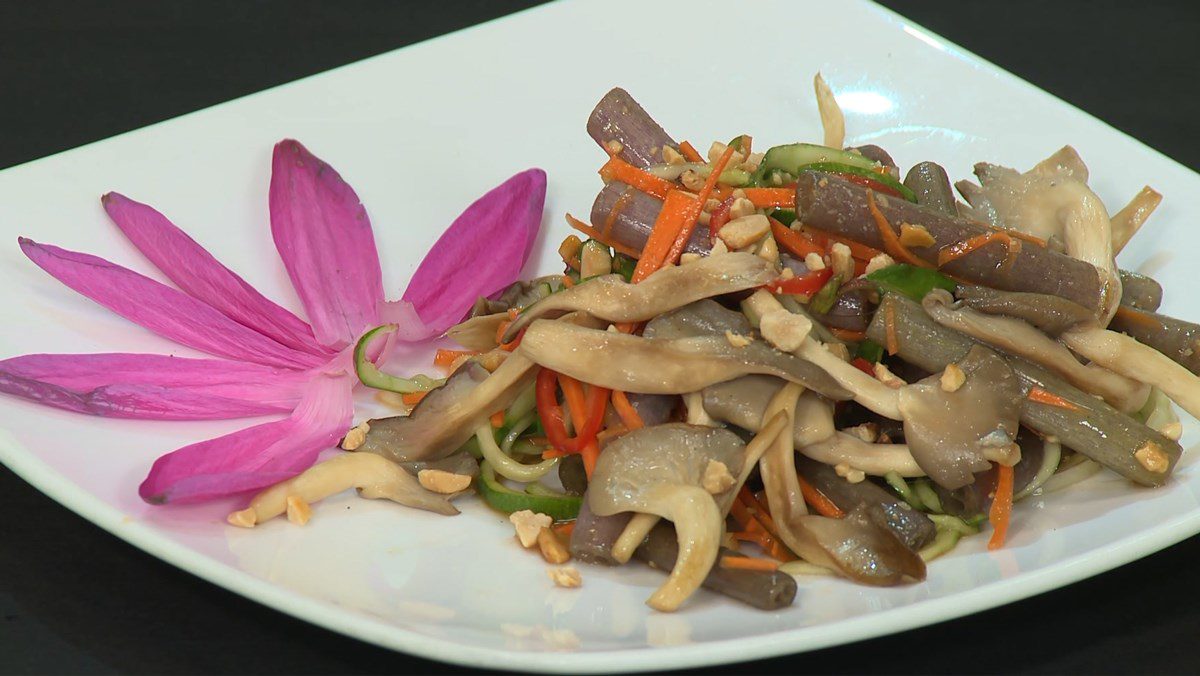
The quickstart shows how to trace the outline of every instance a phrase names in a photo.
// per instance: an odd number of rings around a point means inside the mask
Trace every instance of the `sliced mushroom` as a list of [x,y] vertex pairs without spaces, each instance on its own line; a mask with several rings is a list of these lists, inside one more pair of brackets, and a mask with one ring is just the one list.
[[507,329],[502,339],[506,342],[513,340],[519,332],[536,319],[554,317],[572,311],[580,311],[611,322],[645,321],[698,300],[761,286],[777,277],[772,264],[755,254],[734,252],[727,255],[706,257],[689,265],[665,267],[636,285],[615,274],[598,277],[547,297],[525,310]]
[[459,368],[442,387],[433,390],[421,400],[409,415],[369,420],[370,429],[363,444],[356,449],[356,453],[373,453],[397,462],[415,461],[445,457],[461,447],[494,412],[506,408],[532,381],[535,374],[534,363],[515,351],[492,373],[473,361]]
[[974,346],[958,364],[947,365],[947,369],[957,368],[965,378],[956,388],[948,389],[937,375],[901,389],[900,406],[904,416],[905,441],[918,464],[938,484],[951,490],[972,483],[974,473],[989,469],[991,455],[1014,446],[1024,394],[1016,376],[1002,357],[982,346]]
[[1186,368],[1192,373],[1200,376],[1200,325],[1153,312],[1127,306],[1120,309],[1110,325],[1110,329],[1124,333],[1157,350]]
[[1052,336],[1056,336],[1070,328],[1093,319],[1095,314],[1082,306],[1060,297],[1043,294],[1003,291],[975,285],[959,285],[954,294],[967,305],[986,314],[1009,316],[1023,320]]
[[804,455],[824,464],[832,466],[844,464],[873,476],[881,476],[894,472],[903,477],[920,477],[926,474],[915,460],[907,445],[892,443],[871,443],[851,434],[839,432],[827,439],[800,447],[800,452]]
[[726,336],[726,331],[747,337],[752,331],[750,323],[743,313],[726,308],[714,300],[704,299],[654,317],[645,326],[642,335],[647,338],[666,339],[676,339],[707,336]]
[[[749,375],[705,388],[703,392],[705,410],[715,419],[755,432],[759,430],[769,402],[783,387],[786,381],[771,376],[759,375]],[[806,391],[800,398],[795,408],[793,427],[793,442],[798,449],[829,438],[835,433],[832,404],[814,393]]]
[[893,532],[881,513],[871,511],[866,505],[860,505],[841,519],[813,515],[802,517],[801,539],[793,548],[805,560],[834,571],[856,582],[876,586],[889,586],[924,580],[926,573],[924,561]]
[[[799,383],[833,399],[845,399],[849,394],[822,371],[809,362],[773,349],[761,341],[754,340],[744,347],[734,347],[723,337],[712,336],[676,339],[646,338],[614,332],[588,329],[566,323],[537,320],[528,328],[515,355],[521,355],[542,366],[595,385],[623,391],[656,394],[680,394],[700,390],[709,385],[752,373],[770,374]],[[606,355],[603,360],[593,359],[598,354]]]
[[746,447],[737,435],[727,430],[678,424],[667,424],[633,431],[613,441],[598,458],[586,498],[591,511],[602,517],[629,511],[656,515],[674,522],[679,544],[679,553],[668,579],[646,602],[656,610],[674,611],[699,587],[716,561],[723,527],[723,515],[716,497],[701,486],[704,472],[710,462],[721,462],[734,474],[742,471]]
[[481,352],[490,350],[498,346],[496,338],[501,324],[510,319],[508,312],[500,312],[474,316],[448,329],[447,336],[465,348]]
[[409,473],[415,476],[421,471],[427,469],[438,470],[455,474],[475,477],[479,476],[479,464],[471,455],[465,452],[460,452],[439,459],[423,460],[399,463],[401,467]]
[[831,148],[842,148],[845,140],[845,123],[844,116],[836,100],[834,93],[819,72],[814,77],[813,86],[824,133],[824,145]]
[[247,509],[231,515],[230,520],[244,526],[252,526],[287,512],[289,498],[298,498],[305,503],[312,503],[350,488],[357,488],[361,497],[369,499],[388,499],[403,505],[444,515],[452,515],[460,513],[446,497],[423,488],[416,479],[395,463],[376,455],[356,453],[343,453],[317,464],[295,477],[270,487],[255,496]]
[[923,303],[924,310],[939,324],[963,333],[1015,355],[1023,357],[1052,370],[1079,388],[1102,397],[1110,404],[1124,412],[1132,412],[1141,408],[1149,394],[1149,387],[1136,380],[1127,378],[1095,364],[1084,365],[1064,346],[1028,324],[1016,318],[985,315],[965,307],[956,307],[948,293],[941,289],[927,295]]
[[1162,195],[1149,186],[1144,186],[1134,198],[1111,218],[1114,253],[1119,253],[1137,232],[1162,201]]

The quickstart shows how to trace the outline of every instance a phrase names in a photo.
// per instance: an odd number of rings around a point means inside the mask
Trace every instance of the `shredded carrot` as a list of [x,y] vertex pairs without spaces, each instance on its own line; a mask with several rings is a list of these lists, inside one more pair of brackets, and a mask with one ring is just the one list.
[[1020,245],[1011,237],[1006,232],[992,231],[946,246],[939,250],[937,267],[941,267],[951,262],[967,255],[993,242],[999,242],[1005,245],[1006,249],[1006,265],[1010,264],[1007,260],[1015,256],[1015,252],[1020,250]]
[[633,249],[607,237],[592,226],[574,217],[569,212],[566,216],[566,220],[571,227],[606,245],[611,247],[618,252],[634,258],[639,257],[639,252]]
[[807,504],[820,514],[827,517],[842,518],[846,515],[842,509],[841,509],[826,496],[810,484],[801,476],[797,474],[797,479],[803,496]]
[[556,524],[551,528],[554,533],[562,537],[570,538],[573,533],[576,523],[577,522],[573,520]]
[[505,413],[503,409],[494,413],[490,417],[490,423],[493,428],[499,428],[503,427],[505,418]]
[[1014,229],[1000,229],[1005,233],[1014,238],[1032,243],[1043,248],[1048,247],[1048,242],[1042,238]]
[[816,244],[826,250],[832,249],[832,243],[842,243],[850,249],[852,258],[864,264],[882,252],[873,248],[843,237],[803,227],[803,232]]
[[685,249],[696,226],[702,209],[712,193],[721,173],[725,170],[735,150],[731,147],[727,147],[725,151],[713,166],[711,172],[697,198],[695,208],[690,210],[666,257],[661,265],[672,265],[679,259]]
[[737,556],[723,555],[720,560],[720,564],[721,568],[771,572],[776,571],[779,566],[779,562],[766,559],[756,558],[744,556]]
[[742,523],[744,529],[752,535],[745,539],[757,544],[772,557],[782,561],[791,561],[797,558],[783,543],[778,530],[766,506],[762,505],[744,486],[735,500],[731,509],[731,514]]
[[586,398],[582,385],[579,381],[560,373],[557,378],[566,401],[572,424],[577,433],[584,425],[587,411]]
[[663,266],[677,237],[682,231],[685,222],[702,203],[698,203],[693,196],[686,192],[673,190],[667,196],[640,256],[631,280],[634,283],[638,283]]
[[684,158],[693,163],[702,162],[703,158],[693,146],[687,141],[682,141],[679,145],[679,149]]
[[1013,501],[1014,479],[1014,471],[1012,467],[998,464],[998,475],[995,495],[989,513],[989,520],[993,527],[993,532],[988,544],[988,550],[996,550],[1003,546],[1010,521]]
[[565,457],[569,455],[573,455],[573,453],[552,447],[549,447],[541,453],[542,460]]
[[747,488],[743,486],[738,495],[753,512],[754,515],[772,535],[778,536],[778,530],[772,518],[768,507],[760,502],[756,496]]
[[564,288],[572,288],[575,284],[574,280],[569,275],[565,274],[561,278],[561,282]]
[[885,347],[889,355],[895,355],[899,349],[896,326],[895,311],[893,303],[888,303],[885,312],[886,343]]
[[636,167],[616,157],[612,156],[600,170],[600,175],[606,182],[616,180],[629,185],[641,191],[662,199],[675,187],[673,183]]
[[[523,332],[520,332],[512,341],[505,343],[501,340],[511,324],[516,319],[518,312],[514,309],[508,309],[509,319],[500,322],[497,329],[495,340],[500,349],[511,352],[519,345]],[[563,275],[564,279],[569,280],[569,276]]]
[[875,220],[881,237],[884,243],[884,250],[895,259],[919,267],[929,268],[934,267],[913,254],[901,243],[897,234],[878,207],[874,198],[874,191],[868,189],[867,194],[868,208]]
[[1123,305],[1119,305],[1116,311],[1116,316],[1129,323],[1134,324],[1139,324],[1143,326],[1157,330],[1162,330],[1162,324],[1148,313]]
[[601,232],[603,238],[608,238],[615,223],[619,215],[628,205],[636,193],[632,187],[627,189],[617,198],[605,219]]
[[746,197],[758,208],[784,208],[791,209],[795,207],[795,191],[788,188],[743,188]]
[[1069,401],[1040,387],[1035,386],[1030,389],[1027,396],[1029,400],[1042,404],[1054,406],[1068,410],[1075,411],[1081,410],[1080,407]]
[[629,401],[625,392],[615,389],[612,393],[612,403],[614,408],[625,426],[630,430],[635,430],[643,427],[644,423],[639,414]]
[[465,356],[471,356],[478,355],[480,352],[472,351],[455,350],[447,349],[438,349],[435,355],[434,361],[434,365],[440,367],[447,368],[452,365],[455,361]]
[[770,221],[772,234],[778,244],[797,257],[803,259],[810,253],[824,255],[824,249],[805,236],[792,230],[781,222],[772,218]]
[[597,435],[597,443],[603,443],[612,438],[620,436],[629,432],[630,430],[626,425],[622,424],[608,427]]
[[594,440],[584,446],[580,453],[584,463],[585,473],[588,478],[591,478],[597,463],[600,450],[599,449],[598,441]]
[[838,338],[841,340],[851,342],[860,342],[866,339],[867,337],[865,332],[834,327],[828,327],[831,332]]
[[401,398],[404,404],[411,406],[413,406],[420,402],[428,393],[428,391],[417,391],[419,392],[405,393],[401,393]]

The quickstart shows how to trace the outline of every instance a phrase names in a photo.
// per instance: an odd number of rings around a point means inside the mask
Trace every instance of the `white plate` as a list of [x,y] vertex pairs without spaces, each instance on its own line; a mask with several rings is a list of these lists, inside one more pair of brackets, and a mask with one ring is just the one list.
[[[819,68],[844,101],[851,142],[879,142],[903,165],[934,158],[960,178],[981,158],[1024,168],[1069,141],[1092,168],[1093,186],[1110,205],[1121,204],[1148,181],[1167,196],[1164,205],[1121,258],[1125,267],[1152,270],[1167,288],[1166,313],[1200,318],[1179,253],[1200,243],[1184,214],[1200,212],[1200,177],[1127,136],[886,11],[865,3],[773,3],[756,5],[754,47],[731,44],[716,60],[665,36],[715,36],[733,5],[704,7],[694,2],[629,3],[574,1],[547,6],[0,173],[0,322],[0,356],[40,351],[181,351],[62,288],[21,256],[13,240],[18,234],[97,254],[147,272],[147,265],[105,220],[97,196],[113,188],[156,206],[269,296],[297,307],[269,238],[266,200],[271,144],[291,135],[338,168],[361,195],[374,220],[388,287],[396,298],[422,252],[467,202],[518,169],[541,165],[551,175],[542,260],[530,268],[553,268],[553,243],[565,233],[562,212],[587,213],[599,185],[595,172],[604,156],[585,135],[584,122],[594,102],[613,84],[627,87],[675,136],[701,143],[750,131],[761,145],[820,137],[810,78]],[[981,610],[1079,580],[1162,548],[1200,531],[1200,475],[1187,464],[1167,488],[1141,491],[1105,475],[1064,493],[1018,505],[1008,547],[989,554],[978,537],[931,566],[925,583],[882,591],[824,578],[804,581],[795,607],[775,614],[753,611],[704,592],[673,616],[651,613],[642,603],[661,577],[648,569],[584,569],[585,585],[576,592],[552,588],[539,558],[517,548],[505,519],[473,502],[454,520],[343,496],[322,503],[305,529],[278,520],[249,532],[222,525],[228,505],[156,509],[139,502],[135,488],[157,454],[247,423],[149,423],[93,419],[5,398],[0,406],[0,459],[28,481],[94,523],[166,561],[281,611],[364,640],[438,660],[523,670],[588,672],[685,667],[797,652],[889,633]],[[1184,440],[1200,439],[1190,419]]]

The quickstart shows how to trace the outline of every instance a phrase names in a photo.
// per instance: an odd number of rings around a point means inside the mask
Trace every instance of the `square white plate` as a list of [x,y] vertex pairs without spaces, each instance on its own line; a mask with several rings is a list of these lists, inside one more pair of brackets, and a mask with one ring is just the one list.
[[[96,254],[148,273],[147,265],[106,220],[97,197],[110,189],[153,204],[271,298],[298,308],[269,237],[266,200],[271,146],[293,136],[336,167],[357,190],[373,218],[390,295],[397,298],[421,254],[468,201],[521,168],[540,165],[550,173],[543,251],[564,235],[563,212],[587,213],[600,184],[594,172],[604,158],[583,130],[590,108],[614,84],[630,90],[671,134],[698,144],[749,131],[760,145],[820,138],[810,79],[819,68],[843,100],[851,143],[878,142],[903,165],[934,158],[959,178],[979,159],[1025,168],[1067,142],[1079,149],[1092,171],[1092,185],[1111,206],[1122,204],[1147,182],[1167,195],[1164,205],[1121,257],[1123,266],[1153,272],[1167,289],[1165,313],[1200,318],[1200,300],[1188,293],[1184,252],[1200,243],[1183,214],[1200,212],[1200,177],[1142,144],[904,20],[867,2],[775,2],[756,5],[756,48],[711,59],[692,47],[666,45],[658,27],[670,26],[679,35],[710,35],[730,4],[684,1],[649,3],[574,0],[539,8],[0,173],[0,321],[0,356],[33,352],[184,351],[122,321],[59,285],[22,257],[14,241],[18,234]],[[248,424],[131,422],[88,418],[5,398],[0,404],[0,460],[50,496],[114,534],[185,570],[287,613],[358,638],[434,659],[519,670],[590,672],[685,667],[803,651],[932,623],[1029,596],[1100,572],[1167,546],[1200,531],[1200,475],[1186,462],[1168,488],[1141,491],[1105,474],[1062,494],[1019,504],[1007,548],[990,554],[976,537],[932,565],[924,584],[877,590],[826,578],[804,579],[795,607],[774,614],[751,610],[705,592],[672,616],[653,613],[642,603],[661,575],[645,568],[583,569],[585,585],[574,591],[552,588],[539,558],[517,548],[505,519],[471,499],[454,520],[343,495],[320,504],[310,525],[299,529],[280,519],[248,532],[223,525],[230,504],[158,509],[141,503],[135,489],[157,454]],[[554,268],[552,253],[532,262],[530,272]],[[1184,441],[1200,438],[1189,419]]]

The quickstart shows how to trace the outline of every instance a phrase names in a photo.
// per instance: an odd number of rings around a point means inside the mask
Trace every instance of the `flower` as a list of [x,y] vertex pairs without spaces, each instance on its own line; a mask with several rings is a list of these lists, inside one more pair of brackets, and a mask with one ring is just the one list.
[[345,434],[353,419],[352,391],[358,384],[350,357],[361,334],[381,323],[395,323],[398,329],[376,357],[382,361],[396,341],[418,342],[437,337],[462,317],[477,297],[491,295],[514,281],[528,257],[541,220],[546,184],[544,172],[534,168],[518,174],[475,201],[447,230],[423,260],[400,301],[386,302],[371,223],[357,195],[335,170],[292,139],[275,145],[269,195],[271,235],[308,318],[308,323],[262,295],[153,208],[112,192],[101,199],[116,227],[175,285],[171,287],[105,260],[20,238],[21,249],[35,264],[72,289],[154,333],[218,358],[187,358],[150,354],[33,354],[0,361],[0,391],[47,405],[93,415],[140,419],[179,420],[221,419],[285,412],[287,417],[179,448],[157,459],[139,488],[140,497],[154,504],[196,502],[262,488],[300,473]]

